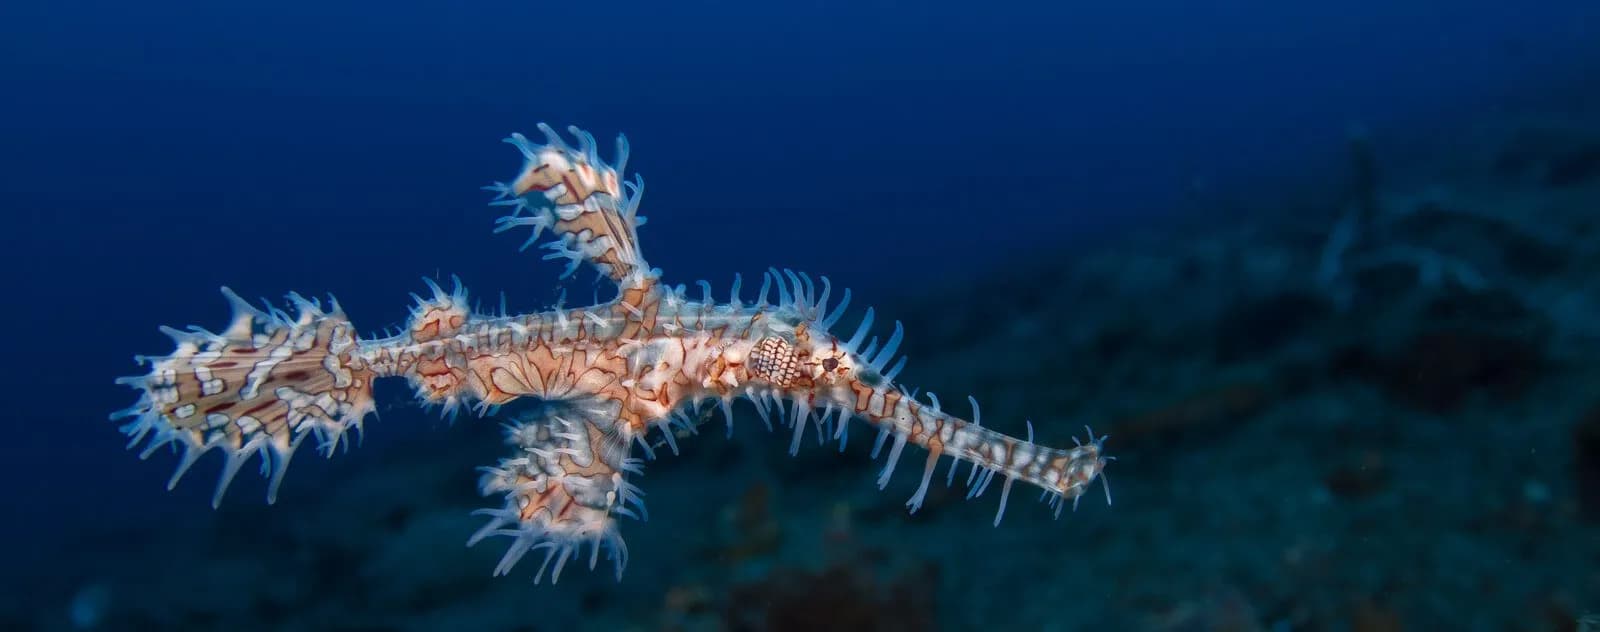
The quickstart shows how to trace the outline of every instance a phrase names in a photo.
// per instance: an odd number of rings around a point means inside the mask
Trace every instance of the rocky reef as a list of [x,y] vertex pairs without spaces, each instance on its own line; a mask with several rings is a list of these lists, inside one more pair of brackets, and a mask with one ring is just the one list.
[[473,468],[498,446],[494,423],[467,421],[448,426],[399,410],[385,411],[385,430],[419,429],[335,461],[306,467],[272,510],[240,502],[156,528],[86,527],[83,546],[51,555],[66,576],[10,591],[0,603],[0,628],[17,629],[441,630],[996,630],[1575,630],[1600,605],[1600,286],[1600,127],[1571,121],[1512,124],[1394,179],[1381,156],[1381,139],[1351,136],[1346,172],[1276,212],[1241,214],[1224,209],[1067,253],[1027,255],[1026,273],[925,289],[882,308],[905,319],[908,380],[940,393],[971,393],[984,402],[984,418],[1015,432],[1030,418],[1042,443],[1063,444],[1086,423],[1109,435],[1116,506],[1084,508],[1057,521],[1020,503],[998,528],[989,528],[993,505],[937,485],[918,514],[903,511],[917,477],[896,477],[886,493],[875,489],[865,440],[845,451],[811,445],[790,459],[785,440],[760,431],[753,410],[734,411],[748,422],[730,440],[713,431],[648,467],[651,524],[627,526],[635,554],[625,580],[571,572],[555,587],[490,576],[497,551],[462,548],[474,528]]

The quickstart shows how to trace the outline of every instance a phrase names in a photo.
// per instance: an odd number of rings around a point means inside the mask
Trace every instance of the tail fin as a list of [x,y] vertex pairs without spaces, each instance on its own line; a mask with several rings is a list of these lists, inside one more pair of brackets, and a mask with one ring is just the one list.
[[511,183],[495,183],[484,188],[498,195],[492,205],[513,207],[512,214],[499,219],[496,233],[523,225],[534,229],[523,248],[533,244],[547,228],[557,237],[542,247],[552,251],[545,259],[570,259],[566,274],[574,272],[580,262],[589,261],[618,284],[632,285],[628,280],[636,275],[649,274],[649,268],[639,251],[636,230],[646,220],[636,214],[643,187],[642,177],[629,181],[622,176],[629,150],[625,137],[618,136],[615,166],[600,159],[594,136],[573,126],[567,129],[580,141],[577,149],[570,146],[547,124],[537,126],[546,138],[546,144],[535,144],[518,133],[505,140],[521,151],[527,161]]
[[138,403],[111,415],[112,419],[132,418],[120,429],[131,437],[130,448],[147,439],[141,459],[168,443],[181,450],[181,460],[169,483],[170,490],[200,455],[220,447],[227,457],[212,503],[217,505],[235,474],[256,452],[262,456],[262,475],[270,477],[267,501],[273,503],[282,476],[294,451],[307,435],[315,434],[323,451],[331,455],[351,428],[359,429],[364,417],[374,410],[371,384],[374,374],[355,352],[358,338],[336,302],[325,312],[319,303],[290,294],[299,314],[293,318],[281,310],[259,311],[225,287],[221,290],[233,305],[233,319],[220,335],[192,326],[189,331],[162,328],[178,345],[169,356],[135,358],[151,367],[149,374],[116,380],[141,391]]

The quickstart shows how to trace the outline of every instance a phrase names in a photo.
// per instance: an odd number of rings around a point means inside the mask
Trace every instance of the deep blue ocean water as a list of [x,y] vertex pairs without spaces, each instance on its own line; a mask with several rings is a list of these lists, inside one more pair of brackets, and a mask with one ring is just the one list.
[[[644,250],[672,283],[751,277],[770,264],[826,274],[869,298],[936,287],[952,273],[1029,274],[1023,254],[1063,250],[1103,232],[1160,220],[1202,199],[1278,191],[1338,154],[1357,125],[1402,146],[1440,141],[1467,122],[1533,109],[1600,67],[1600,3],[1391,0],[1387,2],[745,2],[41,2],[23,0],[0,7],[0,253],[8,273],[0,329],[10,337],[0,375],[8,407],[0,463],[12,543],[71,538],[76,526],[169,512],[202,512],[208,480],[163,493],[170,458],[143,464],[126,452],[105,414],[132,401],[111,379],[138,371],[128,357],[168,349],[157,324],[219,326],[227,316],[221,284],[248,296],[333,293],[365,331],[399,323],[421,276],[458,274],[479,297],[507,292],[512,308],[536,309],[554,298],[556,266],[515,251],[521,238],[490,233],[494,213],[477,187],[512,175],[521,158],[499,139],[540,122],[581,125],[605,139],[625,131],[635,148],[630,168],[646,176]],[[567,285],[577,300],[589,289],[587,272]]]

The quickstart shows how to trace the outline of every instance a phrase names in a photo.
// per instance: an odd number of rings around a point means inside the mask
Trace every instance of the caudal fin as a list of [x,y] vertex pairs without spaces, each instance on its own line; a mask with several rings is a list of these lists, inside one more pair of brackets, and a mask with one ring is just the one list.
[[308,435],[315,435],[322,450],[330,455],[352,428],[359,429],[365,416],[374,410],[371,384],[374,374],[357,353],[358,341],[350,322],[334,302],[326,312],[319,303],[290,294],[299,314],[292,318],[282,310],[257,310],[227,288],[221,288],[234,310],[232,321],[221,334],[191,326],[189,331],[162,328],[178,345],[169,356],[135,358],[150,367],[149,374],[117,379],[141,392],[137,403],[110,415],[112,419],[132,419],[120,429],[131,438],[129,448],[148,440],[140,456],[144,459],[166,444],[181,452],[181,460],[169,483],[170,490],[201,455],[213,449],[222,449],[226,459],[212,504],[218,504],[233,477],[254,453],[262,457],[261,472],[270,477],[267,500],[272,502],[293,452]]

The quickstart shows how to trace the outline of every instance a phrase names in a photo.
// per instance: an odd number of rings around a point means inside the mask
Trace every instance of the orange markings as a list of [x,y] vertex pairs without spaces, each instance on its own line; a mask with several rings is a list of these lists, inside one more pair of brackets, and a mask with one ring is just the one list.
[[898,403],[903,396],[896,390],[890,390],[883,395],[883,409],[875,414],[881,417],[893,417],[896,412]]
[[874,392],[872,388],[865,385],[860,380],[852,379],[849,383],[849,387],[856,395],[855,412],[859,414],[865,414],[869,413],[871,399]]
[[421,378],[422,385],[428,392],[429,399],[437,400],[442,399],[454,394],[458,391],[463,379],[463,371],[449,359],[454,354],[439,353],[432,357],[425,357],[418,360],[416,367],[416,372]]
[[458,307],[447,308],[431,307],[416,318],[411,327],[411,335],[413,340],[417,342],[427,342],[440,339],[454,335],[462,329],[466,322],[466,313]]

